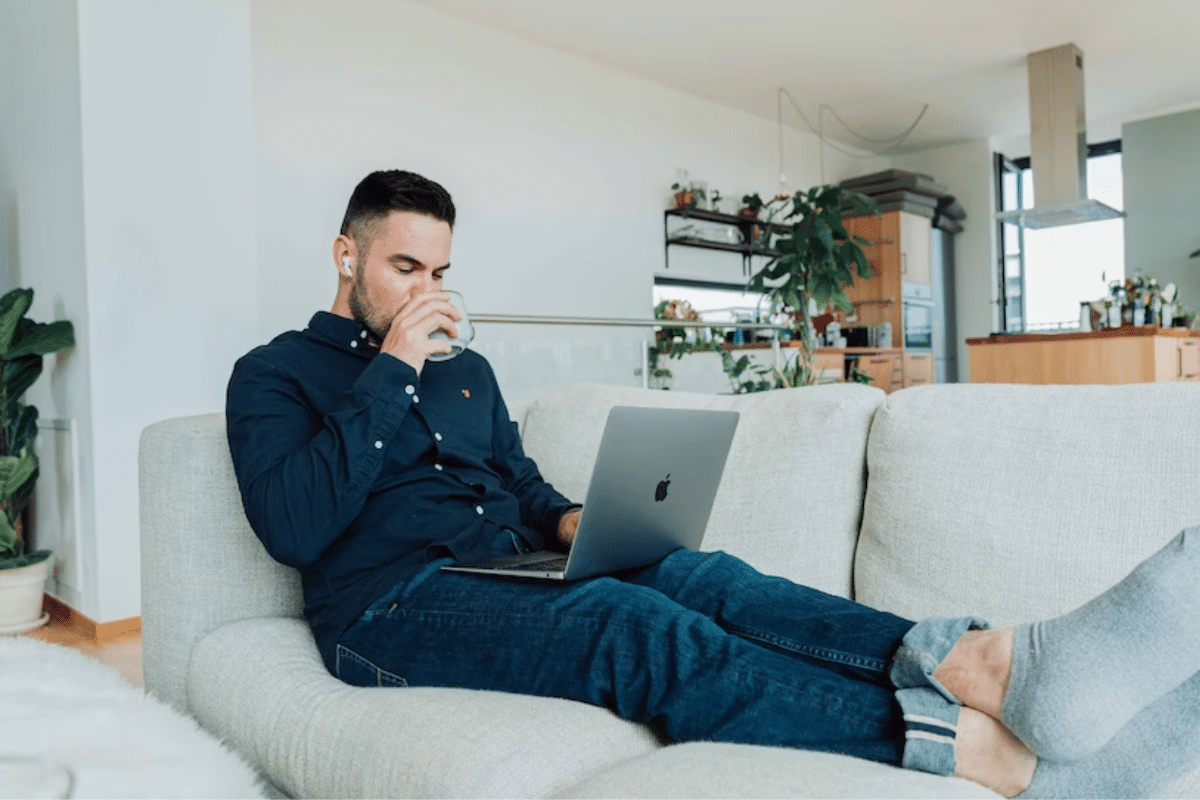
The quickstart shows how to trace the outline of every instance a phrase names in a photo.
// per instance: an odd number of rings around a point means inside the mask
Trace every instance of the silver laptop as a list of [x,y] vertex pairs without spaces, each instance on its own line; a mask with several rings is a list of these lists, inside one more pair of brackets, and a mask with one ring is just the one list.
[[645,408],[617,406],[611,409],[601,441],[574,542],[568,555],[545,551],[444,566],[444,570],[555,580],[573,580],[653,564],[679,548],[699,549],[725,465],[739,415],[732,411]]

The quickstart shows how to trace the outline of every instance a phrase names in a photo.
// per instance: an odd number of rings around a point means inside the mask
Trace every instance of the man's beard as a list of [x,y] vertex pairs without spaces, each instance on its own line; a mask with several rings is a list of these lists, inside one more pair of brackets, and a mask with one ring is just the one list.
[[367,292],[365,284],[361,277],[362,272],[358,271],[355,275],[353,286],[349,298],[349,306],[354,319],[365,326],[374,344],[381,344],[390,328],[391,320],[386,318],[367,298]]

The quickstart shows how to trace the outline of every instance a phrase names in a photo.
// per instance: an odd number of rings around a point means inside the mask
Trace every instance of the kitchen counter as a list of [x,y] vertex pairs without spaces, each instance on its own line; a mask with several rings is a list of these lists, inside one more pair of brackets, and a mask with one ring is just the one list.
[[1151,326],[1125,326],[1118,328],[1087,332],[1000,334],[967,340],[970,357],[970,378],[972,382],[1052,384],[1123,384],[1149,382],[1200,381],[1200,330]]
[[1117,328],[1110,328],[1094,331],[1040,332],[1013,334],[994,334],[988,337],[970,338],[965,341],[968,345],[1024,342],[1035,342],[1042,343],[1049,340],[1064,341],[1126,337],[1164,336],[1186,338],[1200,338],[1200,331],[1184,328],[1164,328],[1156,326],[1134,326],[1130,325]]
[[[817,383],[839,382],[844,381],[851,365],[871,378],[871,385],[889,393],[906,387],[926,384],[934,382],[934,370],[932,353],[928,351],[907,351],[902,348],[854,347],[839,348],[817,347],[813,355],[813,367],[817,374]],[[772,343],[759,341],[745,344],[725,344],[726,350],[759,350],[772,348]],[[800,341],[779,342],[780,349],[800,348]]]

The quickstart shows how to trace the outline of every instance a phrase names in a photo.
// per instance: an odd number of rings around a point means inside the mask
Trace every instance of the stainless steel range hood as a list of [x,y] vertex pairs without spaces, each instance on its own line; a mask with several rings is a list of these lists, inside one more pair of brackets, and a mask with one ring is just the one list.
[[1123,217],[1123,212],[1087,197],[1086,161],[1087,152],[1083,73],[1083,54],[1073,43],[1060,46],[1028,54],[1027,63],[1029,86],[1031,130],[1030,142],[1035,204],[1035,208],[999,213],[997,217],[1032,229],[1047,228]]

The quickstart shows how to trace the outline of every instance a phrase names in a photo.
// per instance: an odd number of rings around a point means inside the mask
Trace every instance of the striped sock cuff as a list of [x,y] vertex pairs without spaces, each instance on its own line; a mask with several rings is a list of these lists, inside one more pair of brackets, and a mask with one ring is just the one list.
[[937,691],[929,687],[900,689],[895,694],[902,708],[905,727],[905,744],[902,767],[942,775],[953,775],[955,770],[955,744],[960,706],[949,702]]

